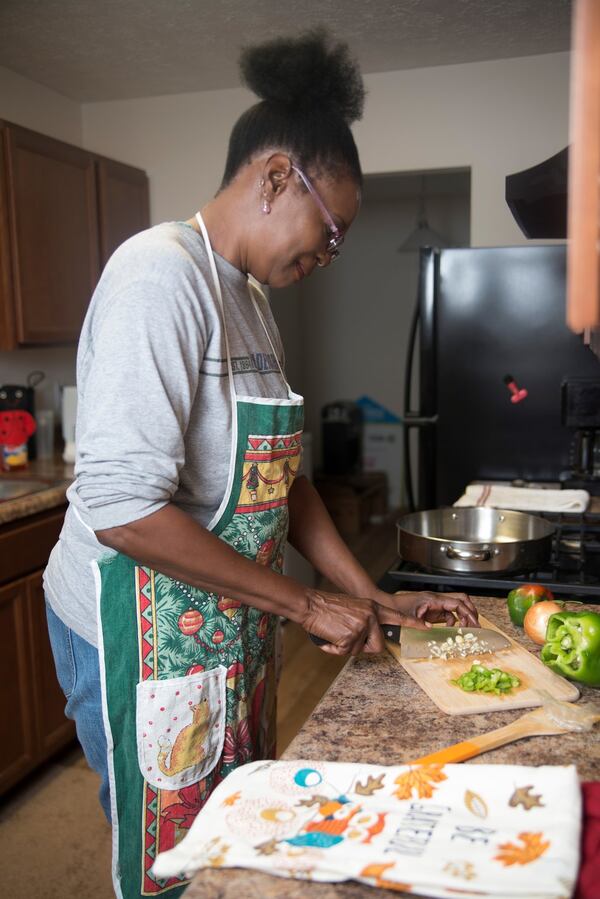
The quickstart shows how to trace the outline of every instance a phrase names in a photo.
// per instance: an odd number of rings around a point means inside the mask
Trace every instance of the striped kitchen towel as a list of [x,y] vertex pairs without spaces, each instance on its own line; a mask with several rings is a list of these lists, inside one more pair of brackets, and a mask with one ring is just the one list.
[[487,507],[528,512],[549,512],[580,513],[586,510],[590,501],[590,495],[586,490],[518,488],[509,486],[486,484],[469,484],[463,496],[453,504],[457,507]]

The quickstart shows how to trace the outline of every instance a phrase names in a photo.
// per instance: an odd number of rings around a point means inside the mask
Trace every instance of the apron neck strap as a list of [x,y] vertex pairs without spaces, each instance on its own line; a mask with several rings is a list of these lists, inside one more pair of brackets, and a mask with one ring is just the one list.
[[[198,224],[207,249],[207,253],[216,294],[223,321],[223,325],[227,358],[227,367],[232,398],[236,400],[236,395],[227,330],[223,297],[213,252],[208,232],[199,210],[195,217]],[[268,304],[267,298],[256,280],[250,275],[248,279],[248,286],[253,305],[265,333],[281,375],[288,392],[288,397],[293,393],[286,379],[263,315],[256,300],[257,293]]]
[[236,397],[236,393],[233,374],[230,349],[227,331],[223,297],[213,252],[208,232],[199,210],[195,217],[200,229],[205,243],[214,286],[222,318],[227,361],[227,367],[231,396],[234,409],[235,407]]
[[253,276],[249,275],[248,280],[249,290],[255,310],[265,332],[268,341],[271,348],[282,378],[286,386],[288,392],[288,396],[292,395],[292,390],[286,378],[277,353],[272,340],[264,317],[256,298],[258,295],[268,306],[268,301],[266,296],[259,284]]

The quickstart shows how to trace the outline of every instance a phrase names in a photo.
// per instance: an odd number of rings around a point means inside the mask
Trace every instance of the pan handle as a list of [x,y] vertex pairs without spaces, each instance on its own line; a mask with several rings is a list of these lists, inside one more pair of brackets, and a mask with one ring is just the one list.
[[488,561],[491,557],[491,552],[489,549],[471,550],[458,549],[457,547],[450,545],[442,545],[439,550],[446,555],[450,559],[456,559],[467,562],[470,561]]

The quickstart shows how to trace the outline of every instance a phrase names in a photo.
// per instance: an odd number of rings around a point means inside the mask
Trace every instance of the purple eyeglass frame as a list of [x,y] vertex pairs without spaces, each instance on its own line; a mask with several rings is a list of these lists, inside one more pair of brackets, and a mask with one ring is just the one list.
[[344,234],[339,228],[313,185],[308,177],[300,167],[292,163],[292,169],[298,174],[315,201],[323,215],[326,224],[330,231],[330,234],[326,250],[332,262],[339,257],[339,248],[344,242]]

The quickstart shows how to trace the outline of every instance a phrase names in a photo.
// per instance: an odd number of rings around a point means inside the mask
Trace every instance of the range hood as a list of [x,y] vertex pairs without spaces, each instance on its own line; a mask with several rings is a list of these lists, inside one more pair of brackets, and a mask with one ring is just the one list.
[[517,223],[525,236],[529,238],[552,239],[566,239],[567,232],[568,147],[548,159],[532,167],[506,177],[505,198]]

